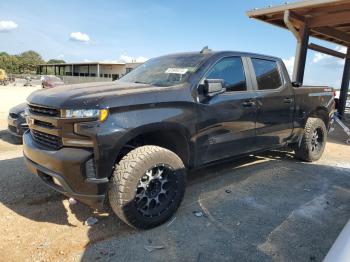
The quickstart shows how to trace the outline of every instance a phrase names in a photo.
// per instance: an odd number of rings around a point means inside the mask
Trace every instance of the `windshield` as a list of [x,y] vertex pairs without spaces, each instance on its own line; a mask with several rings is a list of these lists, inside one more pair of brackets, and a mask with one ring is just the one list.
[[170,86],[180,84],[186,81],[190,75],[196,71],[202,62],[209,55],[197,53],[199,54],[183,54],[166,56],[152,59],[143,64],[139,66],[129,73],[120,79],[120,81],[125,82],[140,83],[153,85],[160,86]]

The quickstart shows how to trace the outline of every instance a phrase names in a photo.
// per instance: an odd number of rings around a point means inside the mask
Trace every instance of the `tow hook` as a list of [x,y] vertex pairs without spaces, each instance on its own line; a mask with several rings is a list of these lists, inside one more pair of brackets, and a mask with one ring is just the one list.
[[331,127],[329,131],[330,134],[333,130],[334,132],[334,124],[335,122],[338,123],[343,130],[347,135],[349,137],[346,141],[347,144],[350,145],[350,130],[340,119],[337,114],[333,114],[330,125]]

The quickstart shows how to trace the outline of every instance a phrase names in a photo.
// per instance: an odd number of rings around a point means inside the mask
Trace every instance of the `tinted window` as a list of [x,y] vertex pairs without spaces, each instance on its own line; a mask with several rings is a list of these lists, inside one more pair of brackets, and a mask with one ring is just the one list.
[[221,60],[211,69],[206,78],[209,79],[220,79],[224,80],[224,83],[227,91],[243,91],[247,90],[246,81],[245,77],[244,70],[241,58],[235,57],[231,57],[229,58],[225,58]]
[[275,89],[279,88],[282,84],[282,83],[277,63],[274,61],[265,60],[259,59],[252,59],[252,61],[255,72],[257,79],[258,85],[258,89],[261,90]]

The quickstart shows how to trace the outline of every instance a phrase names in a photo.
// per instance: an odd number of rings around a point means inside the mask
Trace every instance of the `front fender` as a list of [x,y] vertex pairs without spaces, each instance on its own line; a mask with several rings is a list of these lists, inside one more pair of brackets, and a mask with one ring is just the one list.
[[[100,177],[109,177],[112,173],[113,168],[123,147],[130,141],[143,134],[162,131],[171,131],[181,135],[186,142],[187,147],[186,149],[189,153],[193,150],[193,146],[189,143],[191,135],[191,131],[188,127],[192,121],[188,118],[184,117],[186,114],[179,109],[170,108],[168,109],[154,109],[148,113],[144,111],[140,112],[136,111],[132,111],[120,113],[114,116],[110,116],[108,120],[100,126],[96,133],[96,144],[98,153],[95,154],[96,166],[99,176]],[[178,120],[182,119],[180,124]]]

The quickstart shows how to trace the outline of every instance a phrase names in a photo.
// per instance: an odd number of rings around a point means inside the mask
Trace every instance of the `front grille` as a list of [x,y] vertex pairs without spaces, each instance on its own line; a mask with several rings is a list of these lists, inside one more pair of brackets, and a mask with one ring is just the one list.
[[35,119],[34,122],[35,125],[46,127],[53,128],[54,126],[50,123]]
[[15,119],[19,118],[19,115],[15,113],[11,113],[9,114],[11,118],[15,118]]
[[30,131],[35,141],[49,147],[54,149],[58,149],[62,147],[62,141],[60,137],[52,135],[35,130],[30,130]]
[[58,117],[60,112],[58,109],[56,109],[40,106],[33,105],[29,105],[29,109],[31,113],[36,114],[47,116],[54,117]]

